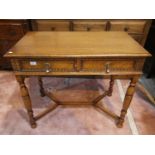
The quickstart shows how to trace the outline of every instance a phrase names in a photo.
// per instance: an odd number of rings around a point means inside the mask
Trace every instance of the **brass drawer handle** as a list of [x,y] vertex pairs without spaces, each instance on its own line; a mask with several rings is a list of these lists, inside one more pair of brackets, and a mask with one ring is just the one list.
[[50,64],[49,63],[45,63],[46,72],[49,73],[50,71]]
[[110,63],[106,63],[105,65],[106,71],[106,73],[110,73]]

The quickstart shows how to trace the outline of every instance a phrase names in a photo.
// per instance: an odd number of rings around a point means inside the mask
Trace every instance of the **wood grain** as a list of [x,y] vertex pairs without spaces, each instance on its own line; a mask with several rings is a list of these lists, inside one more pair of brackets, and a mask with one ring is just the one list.
[[29,32],[11,49],[12,53],[7,53],[6,52],[5,57],[13,57],[36,58],[40,57],[42,58],[49,57],[47,58],[53,57],[51,58],[70,57],[119,57],[146,57],[151,55],[125,32]]

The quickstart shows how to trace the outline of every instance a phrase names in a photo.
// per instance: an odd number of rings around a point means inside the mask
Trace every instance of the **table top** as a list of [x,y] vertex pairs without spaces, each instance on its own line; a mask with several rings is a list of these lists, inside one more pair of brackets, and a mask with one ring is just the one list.
[[73,57],[146,57],[151,55],[139,44],[125,32],[51,32],[43,31],[41,32],[28,32],[22,39],[18,41],[16,45],[5,54],[5,57],[14,58],[14,57],[19,58],[50,58]]

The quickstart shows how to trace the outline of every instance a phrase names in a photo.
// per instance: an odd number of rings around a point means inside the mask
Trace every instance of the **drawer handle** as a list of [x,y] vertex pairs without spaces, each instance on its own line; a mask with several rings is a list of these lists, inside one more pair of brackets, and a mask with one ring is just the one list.
[[55,31],[55,27],[51,27],[51,31]]
[[106,69],[106,73],[110,73],[110,63],[106,63],[105,67]]
[[129,29],[129,27],[125,27],[124,30],[126,33]]
[[87,31],[90,31],[90,27],[87,27]]
[[46,72],[49,73],[50,71],[50,64],[49,63],[45,63]]

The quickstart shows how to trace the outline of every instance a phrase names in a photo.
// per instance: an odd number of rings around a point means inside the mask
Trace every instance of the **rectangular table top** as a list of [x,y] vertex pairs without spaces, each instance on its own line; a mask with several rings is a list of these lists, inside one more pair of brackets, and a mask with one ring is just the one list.
[[5,54],[5,57],[16,58],[51,58],[74,57],[146,57],[151,55],[139,44],[125,32],[51,32],[43,31],[41,32],[28,32],[22,39],[18,41],[16,45]]

